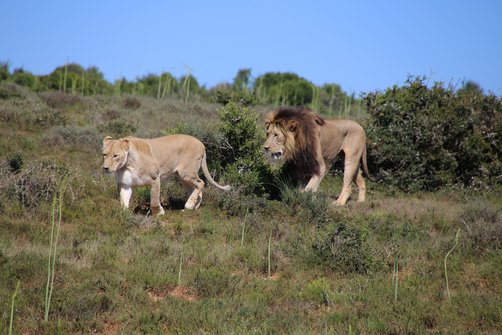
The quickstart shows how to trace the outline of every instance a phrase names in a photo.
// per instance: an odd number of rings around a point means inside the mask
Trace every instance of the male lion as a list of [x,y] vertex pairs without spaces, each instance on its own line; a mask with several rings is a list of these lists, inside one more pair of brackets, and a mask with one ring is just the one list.
[[365,181],[359,168],[361,160],[366,175],[371,179],[367,170],[366,153],[366,137],[365,132],[359,124],[350,120],[326,120],[306,108],[295,107],[293,108],[280,108],[269,113],[266,118],[266,124],[267,138],[264,144],[265,151],[275,159],[283,158],[294,170],[295,176],[300,180],[305,191],[316,191],[321,181],[329,170],[336,156],[341,152],[345,155],[343,187],[338,199],[332,204],[337,205],[344,205],[349,197],[351,190],[351,181],[355,182],[359,190],[358,201],[365,201]]
[[185,189],[191,193],[185,205],[185,209],[198,209],[202,200],[202,191],[205,183],[199,178],[198,172],[201,166],[204,174],[208,181],[219,189],[229,191],[231,186],[222,186],[215,182],[209,173],[207,167],[205,146],[197,139],[191,136],[178,134],[151,139],[143,139],[132,137],[128,137],[120,139],[113,139],[109,135],[103,139],[103,170],[108,173],[115,173],[121,203],[124,208],[128,208],[132,192],[132,187],[141,186],[150,186],[151,209],[153,214],[165,214],[160,202],[160,179],[169,177],[174,174],[180,181]]

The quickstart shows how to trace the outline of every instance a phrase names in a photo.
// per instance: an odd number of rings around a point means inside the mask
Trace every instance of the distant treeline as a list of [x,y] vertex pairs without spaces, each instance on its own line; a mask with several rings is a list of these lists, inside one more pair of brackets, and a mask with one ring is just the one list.
[[308,106],[321,113],[328,115],[341,115],[358,114],[361,109],[361,101],[352,94],[345,93],[338,84],[326,84],[318,86],[294,73],[269,72],[252,79],[251,69],[239,69],[232,83],[223,83],[210,88],[202,87],[195,77],[188,71],[186,75],[177,78],[167,71],[160,74],[148,74],[131,81],[124,78],[118,79],[111,83],[105,79],[103,74],[97,67],[93,66],[87,68],[75,63],[69,63],[58,67],[47,75],[35,75],[21,68],[11,70],[8,62],[0,62],[0,81],[12,82],[30,89],[36,92],[55,90],[76,94],[87,95],[101,94],[106,95],[131,94],[142,95],[163,99],[175,97],[188,101],[202,101],[226,103],[231,100],[239,100],[247,104],[257,104],[277,106],[282,105],[295,105]]

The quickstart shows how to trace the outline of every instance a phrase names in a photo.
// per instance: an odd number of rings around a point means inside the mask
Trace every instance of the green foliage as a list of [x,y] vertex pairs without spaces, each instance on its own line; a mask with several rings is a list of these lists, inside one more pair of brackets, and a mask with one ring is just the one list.
[[63,66],[59,66],[49,75],[40,77],[40,84],[37,90],[41,91],[46,90],[58,90],[67,93],[78,93],[83,95],[100,94],[109,94],[113,92],[112,85],[105,80],[102,72],[98,68],[94,66],[84,69],[81,65],[74,63],[70,63]]
[[10,76],[9,62],[0,61],[0,82],[8,79]]
[[256,96],[247,90],[236,89],[227,85],[220,85],[214,89],[210,99],[211,102],[217,103],[225,105],[231,102],[238,103],[245,106],[250,106],[256,103]]
[[225,167],[226,175],[226,180],[233,185],[238,185],[247,192],[263,192],[265,184],[269,183],[271,176],[270,168],[264,161],[262,155],[262,145],[264,138],[264,133],[261,127],[258,126],[258,113],[248,107],[231,102],[218,110],[220,121],[219,129],[223,136],[225,145],[230,149],[221,165]]
[[9,79],[11,81],[21,86],[22,86],[35,90],[37,90],[38,78],[34,75],[33,74],[22,69],[16,69],[13,73]]
[[270,72],[256,78],[254,84],[254,90],[260,103],[267,104],[271,104],[276,106],[283,105],[289,105],[293,106],[298,105],[306,105],[312,102],[313,98],[314,85],[305,79],[293,73],[288,73]]
[[455,91],[452,87],[444,88],[441,83],[435,83],[432,88],[427,87],[423,78],[409,79],[405,86],[387,89],[384,93],[370,93],[363,98],[370,117],[367,127],[370,160],[382,173],[386,183],[407,191],[432,190],[448,185],[460,183],[464,185],[483,186],[502,181],[498,177],[502,172],[502,101],[494,96],[484,96],[469,90]]

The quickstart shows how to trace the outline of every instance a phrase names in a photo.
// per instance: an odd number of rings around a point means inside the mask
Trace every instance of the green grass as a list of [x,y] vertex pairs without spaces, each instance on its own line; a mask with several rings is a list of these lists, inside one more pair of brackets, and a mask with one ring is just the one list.
[[[133,212],[148,203],[143,191],[136,192],[131,202],[132,211],[122,212],[117,198],[114,180],[100,172],[100,142],[106,134],[95,129],[112,118],[134,126],[139,136],[155,136],[180,122],[190,122],[211,132],[217,127],[216,106],[175,101],[139,98],[139,108],[126,108],[122,97],[81,97],[80,104],[56,107],[65,124],[52,117],[53,124],[40,124],[36,116],[26,112],[43,106],[45,115],[55,115],[56,109],[48,106],[35,94],[20,100],[0,100],[0,111],[8,111],[9,119],[0,118],[0,307],[0,334],[8,333],[13,294],[20,279],[22,286],[16,297],[12,333],[60,334],[203,334],[305,334],[498,333],[502,327],[502,248],[502,190],[486,192],[446,189],[436,193],[402,194],[389,192],[384,185],[368,183],[368,200],[362,204],[351,201],[343,208],[332,208],[328,205],[341,189],[340,177],[328,177],[321,185],[320,194],[314,195],[284,188],[282,202],[235,194],[231,196],[209,188],[198,211],[168,210],[160,219]],[[51,199],[58,185],[53,181],[61,173],[68,173],[68,183],[64,193],[49,322],[43,322],[51,221]],[[173,182],[165,185],[162,196],[175,202],[184,197],[183,191]],[[452,253],[452,240],[459,228],[463,230],[458,239],[458,247]],[[9,160],[22,165],[18,173],[10,172]],[[20,179],[31,182],[30,187],[20,187]],[[72,132],[64,128],[95,130]],[[444,267],[447,253],[447,289]]]

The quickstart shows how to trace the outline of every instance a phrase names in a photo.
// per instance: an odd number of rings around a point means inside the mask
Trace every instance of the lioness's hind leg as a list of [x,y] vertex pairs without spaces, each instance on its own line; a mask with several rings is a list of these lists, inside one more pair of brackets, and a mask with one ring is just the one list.
[[197,176],[193,177],[183,176],[179,176],[180,180],[187,191],[191,193],[185,205],[185,209],[198,209],[201,203],[202,199],[202,191],[204,187],[205,183]]

